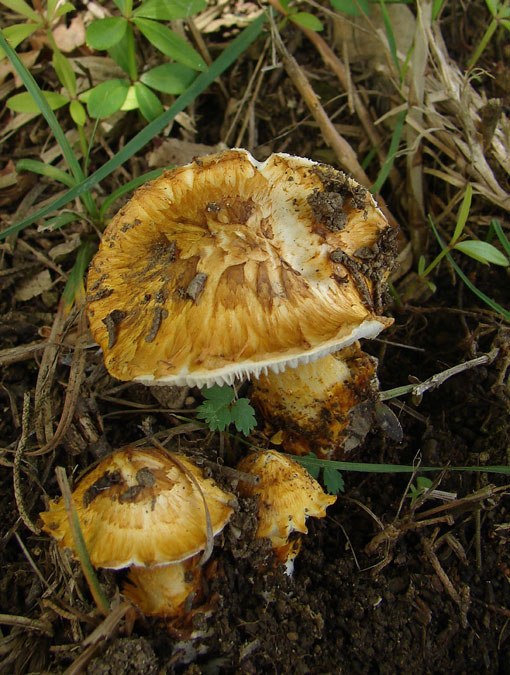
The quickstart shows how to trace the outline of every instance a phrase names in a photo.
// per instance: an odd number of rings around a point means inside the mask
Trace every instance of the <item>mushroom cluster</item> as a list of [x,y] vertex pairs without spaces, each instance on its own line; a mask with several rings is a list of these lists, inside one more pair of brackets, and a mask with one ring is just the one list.
[[110,222],[88,272],[88,313],[92,334],[103,350],[106,367],[115,378],[149,384],[203,386],[233,382],[237,378],[251,377],[254,382],[255,400],[273,428],[285,428],[284,448],[305,452],[320,446],[323,456],[338,456],[353,446],[350,410],[363,400],[369,400],[376,387],[375,364],[357,349],[354,358],[342,352],[362,338],[373,338],[393,321],[381,315],[386,278],[395,256],[395,233],[368,191],[340,171],[303,158],[277,153],[260,163],[243,149],[233,149],[197,159],[189,165],[169,171],[141,188]]
[[[187,598],[200,592],[200,553],[208,544],[208,521],[214,536],[221,532],[233,513],[234,496],[222,490],[212,479],[204,477],[202,471],[183,455],[162,452],[153,448],[137,448],[129,446],[112,453],[81,479],[72,496],[85,544],[94,567],[116,570],[130,568],[124,592],[145,614],[166,617],[177,617],[184,609]],[[44,524],[43,530],[55,538],[60,546],[74,550],[74,543],[65,506],[62,499],[50,502],[49,510],[40,514]]]

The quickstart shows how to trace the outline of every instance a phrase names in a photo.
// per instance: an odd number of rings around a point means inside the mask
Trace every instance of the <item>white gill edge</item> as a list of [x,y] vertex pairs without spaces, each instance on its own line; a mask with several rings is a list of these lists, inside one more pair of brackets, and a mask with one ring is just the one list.
[[367,320],[353,330],[350,335],[341,340],[331,341],[320,346],[311,351],[295,356],[274,357],[265,361],[246,361],[240,364],[231,364],[210,373],[202,373],[192,374],[188,372],[156,379],[153,375],[138,376],[132,380],[147,385],[168,386],[182,386],[211,387],[215,385],[221,386],[225,384],[232,385],[236,380],[256,378],[271,371],[278,373],[289,367],[294,368],[300,365],[314,362],[331,353],[349,346],[356,341],[363,338],[373,339],[385,328],[385,324],[376,320]]

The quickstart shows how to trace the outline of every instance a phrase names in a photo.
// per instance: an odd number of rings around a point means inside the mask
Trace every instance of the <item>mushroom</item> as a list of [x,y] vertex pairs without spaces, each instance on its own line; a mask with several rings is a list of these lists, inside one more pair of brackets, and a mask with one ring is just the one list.
[[[128,446],[105,458],[81,480],[73,493],[73,500],[91,562],[94,566],[116,570],[131,567],[131,580],[137,589],[129,589],[126,594],[143,607],[153,608],[148,613],[157,614],[158,607],[154,597],[156,582],[161,585],[160,604],[163,616],[176,615],[181,611],[184,601],[190,592],[197,593],[199,585],[196,556],[208,546],[208,520],[214,537],[224,528],[233,512],[233,495],[223,491],[213,480],[203,476],[202,471],[184,456],[148,448]],[[54,537],[59,545],[75,550],[66,510],[62,499],[50,502],[49,510],[40,514],[44,524],[43,530]],[[139,599],[145,594],[147,598],[143,602]]]
[[[252,377],[259,406],[267,411],[273,407],[269,392],[281,386],[290,391],[284,379],[296,377],[292,369],[316,362],[308,371],[331,382],[330,364],[341,363],[342,356],[330,356],[362,338],[373,338],[393,321],[381,315],[384,284],[395,255],[395,230],[388,223],[368,191],[341,172],[308,159],[277,153],[260,163],[243,149],[233,149],[197,159],[188,165],[170,171],[139,189],[128,203],[112,218],[88,274],[88,313],[92,334],[103,350],[106,367],[115,378],[149,384],[203,386],[231,383],[237,378]],[[339,451],[345,438],[330,431],[320,437],[329,454]],[[279,411],[280,418],[299,435],[308,433],[290,413]],[[315,425],[323,427],[327,408],[319,404]],[[375,368],[370,362],[365,380],[370,380]],[[345,367],[336,368],[345,380]]]
[[257,538],[269,538],[276,558],[285,564],[288,574],[292,573],[293,561],[300,549],[300,540],[290,539],[292,532],[307,533],[306,521],[307,517],[325,518],[327,507],[335,503],[336,497],[325,493],[319,483],[299,464],[288,457],[273,450],[254,452],[242,459],[237,468],[241,471],[258,476],[259,480],[256,484],[240,483],[238,488],[241,495],[247,497],[259,497],[257,519],[258,517]]

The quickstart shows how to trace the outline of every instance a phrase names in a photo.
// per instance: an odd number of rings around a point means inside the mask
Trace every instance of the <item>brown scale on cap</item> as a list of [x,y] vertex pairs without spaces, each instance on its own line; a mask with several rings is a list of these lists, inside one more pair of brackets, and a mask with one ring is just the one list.
[[[362,337],[373,337],[392,321],[380,316],[382,289],[390,260],[391,238],[384,234],[390,227],[369,193],[342,172],[302,158],[276,153],[260,164],[245,150],[236,149],[204,157],[187,166],[175,169],[139,189],[127,205],[112,219],[88,273],[88,309],[91,331],[103,350],[109,373],[122,380],[137,379],[146,383],[204,385],[231,383],[234,379],[311,362]],[[356,257],[370,248],[375,252],[369,272],[366,257]],[[333,251],[342,251],[343,259],[331,257]]]

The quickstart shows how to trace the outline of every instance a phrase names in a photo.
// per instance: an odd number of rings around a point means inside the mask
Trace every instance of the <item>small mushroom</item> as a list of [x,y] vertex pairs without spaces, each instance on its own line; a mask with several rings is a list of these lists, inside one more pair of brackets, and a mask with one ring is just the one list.
[[259,477],[258,484],[239,483],[240,495],[247,497],[258,497],[258,524],[256,536],[260,538],[269,538],[276,558],[286,565],[288,574],[292,572],[293,561],[300,549],[299,540],[289,539],[292,532],[307,533],[306,521],[307,517],[325,518],[327,507],[335,503],[336,497],[325,493],[318,482],[298,463],[274,450],[253,452],[242,459],[238,466],[239,470]]
[[[162,607],[163,616],[176,615],[182,610],[184,592],[197,592],[200,575],[192,570],[197,564],[196,556],[208,545],[206,506],[213,536],[224,528],[233,512],[233,495],[223,491],[212,479],[204,478],[202,471],[184,456],[148,448],[128,446],[105,458],[81,480],[72,495],[84,540],[93,566],[117,570],[131,566],[130,579],[136,587],[125,594],[140,601],[142,608],[152,608],[149,614],[157,614],[158,607]],[[44,524],[43,530],[56,539],[60,547],[75,548],[63,499],[50,502],[49,510],[40,514]],[[161,583],[160,605],[155,602],[155,583]],[[140,600],[144,593],[148,594],[144,601]]]
[[[395,231],[388,223],[369,192],[340,171],[300,157],[277,153],[260,163],[243,149],[233,149],[198,159],[188,165],[170,171],[139,189],[108,225],[88,273],[88,312],[91,332],[103,350],[106,367],[115,378],[149,384],[203,386],[231,383],[237,378],[252,377],[260,408],[267,412],[274,407],[268,391],[277,389],[281,373],[317,362],[310,370],[331,382],[330,365],[344,357],[332,355],[364,338],[373,338],[393,321],[381,315],[385,282],[395,255]],[[344,435],[327,431],[318,442],[328,441],[327,455],[343,452]],[[288,412],[284,423],[313,444],[317,423],[311,434]],[[328,407],[319,405],[318,424],[327,426]],[[374,369],[372,361],[365,359],[368,368],[363,380],[371,379]],[[343,409],[342,420],[350,413]],[[338,426],[332,417],[333,430]]]

